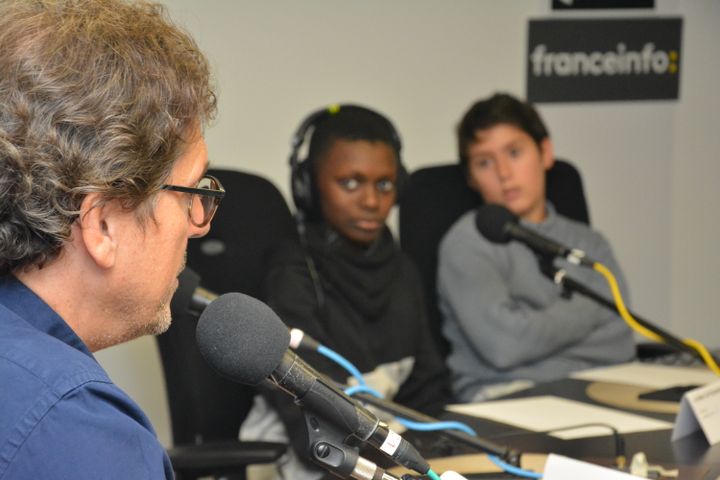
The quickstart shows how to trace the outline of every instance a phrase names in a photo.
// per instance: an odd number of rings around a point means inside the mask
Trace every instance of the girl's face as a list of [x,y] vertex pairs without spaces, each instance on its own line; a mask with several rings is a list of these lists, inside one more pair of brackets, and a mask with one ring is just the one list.
[[359,245],[370,245],[381,235],[387,217],[395,201],[396,196],[397,164],[396,153],[390,145],[379,141],[351,140],[336,140],[328,150],[318,161],[315,171],[315,178],[320,200],[320,208],[326,222],[346,238]]

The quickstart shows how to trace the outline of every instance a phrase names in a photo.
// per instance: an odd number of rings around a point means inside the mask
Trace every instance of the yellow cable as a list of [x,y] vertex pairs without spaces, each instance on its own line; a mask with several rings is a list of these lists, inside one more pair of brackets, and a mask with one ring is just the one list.
[[704,345],[698,341],[693,339],[687,338],[683,339],[683,343],[695,349],[709,368],[717,375],[720,375],[720,368],[715,361],[713,357]]
[[[618,311],[621,316],[632,329],[648,338],[659,342],[664,343],[664,339],[659,335],[638,323],[632,316],[626,307],[616,280],[612,272],[599,262],[593,263],[593,269],[603,275],[609,285],[614,300]],[[720,368],[717,364],[712,356],[703,344],[693,339],[682,339],[683,343],[694,349],[701,357],[706,364],[715,374],[720,376]]]
[[641,325],[634,319],[627,309],[621,294],[616,280],[613,274],[602,264],[596,261],[593,265],[594,269],[604,276],[609,286],[618,311],[621,316],[632,329],[645,336],[651,339],[659,342],[663,342],[662,337]]

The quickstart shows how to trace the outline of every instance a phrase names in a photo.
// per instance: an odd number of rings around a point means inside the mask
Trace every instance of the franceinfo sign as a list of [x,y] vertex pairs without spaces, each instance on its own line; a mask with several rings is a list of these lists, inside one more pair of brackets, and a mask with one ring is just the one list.
[[678,99],[681,58],[682,18],[635,18],[631,19],[596,19],[530,20],[529,27],[527,61],[527,99],[532,102],[565,102],[631,100]]

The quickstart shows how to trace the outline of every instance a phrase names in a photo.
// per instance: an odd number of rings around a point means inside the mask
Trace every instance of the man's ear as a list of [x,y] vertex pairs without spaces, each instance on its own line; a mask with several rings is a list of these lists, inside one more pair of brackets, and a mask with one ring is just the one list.
[[115,220],[114,216],[118,213],[114,202],[108,202],[98,193],[89,193],[83,200],[80,207],[79,226],[79,235],[88,254],[100,268],[110,268],[115,264],[117,252],[117,244]]
[[555,160],[554,155],[554,151],[553,147],[552,142],[549,137],[542,140],[540,147],[541,158],[543,167],[546,171],[550,169],[554,164]]

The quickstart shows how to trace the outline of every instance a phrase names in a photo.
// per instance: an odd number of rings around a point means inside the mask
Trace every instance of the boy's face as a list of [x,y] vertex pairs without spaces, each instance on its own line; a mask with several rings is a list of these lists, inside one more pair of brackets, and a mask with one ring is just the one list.
[[545,219],[545,173],[552,165],[554,161],[552,147],[549,137],[543,140],[539,148],[531,136],[516,126],[508,124],[499,124],[488,129],[475,131],[476,140],[468,147],[468,185],[482,195],[485,202],[503,205],[516,215],[531,222],[537,223]]
[[326,222],[346,238],[361,245],[368,245],[375,241],[381,233],[387,217],[396,197],[395,184],[397,177],[397,163],[394,149],[383,142],[336,140],[320,160],[316,169],[316,183],[319,194],[321,211]]

